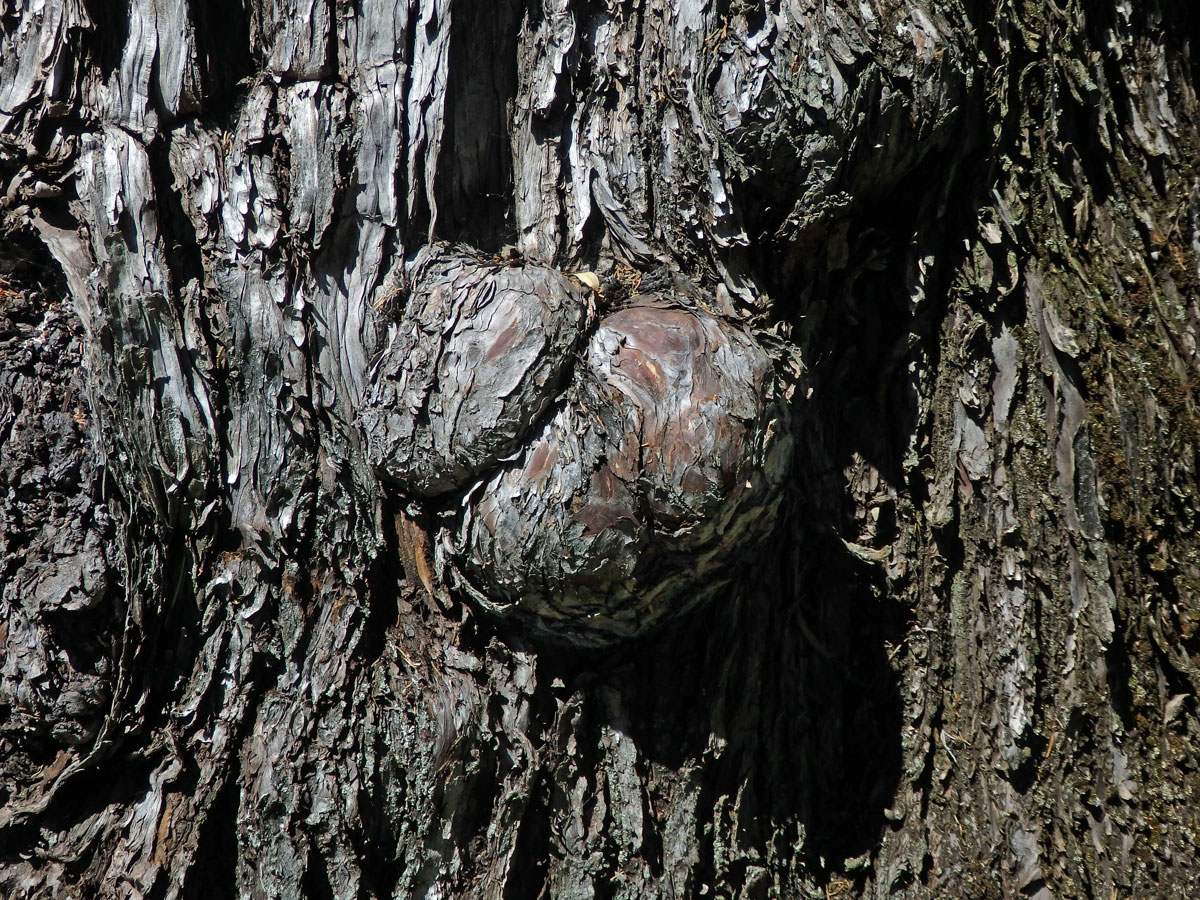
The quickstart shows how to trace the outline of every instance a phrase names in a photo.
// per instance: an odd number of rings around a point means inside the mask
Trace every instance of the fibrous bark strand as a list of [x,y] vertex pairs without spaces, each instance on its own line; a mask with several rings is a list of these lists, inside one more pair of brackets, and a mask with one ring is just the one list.
[[[660,2],[341,0],[0,1],[0,637],[0,895],[22,897],[739,897],[1197,897],[1200,664],[1196,397],[1200,128],[1194,67],[1200,18],[1183,0]],[[639,638],[587,649],[705,595],[715,600]],[[431,287],[443,280],[468,314],[446,332],[435,327]],[[427,404],[443,390],[480,401],[478,409]],[[571,272],[595,271],[605,296],[590,297]],[[723,401],[682,406],[707,380]],[[437,582],[442,577],[478,594],[472,607]],[[506,377],[528,410],[493,389]],[[398,385],[430,415],[412,418]],[[664,392],[653,365],[681,377]],[[530,637],[540,627],[576,645]]]

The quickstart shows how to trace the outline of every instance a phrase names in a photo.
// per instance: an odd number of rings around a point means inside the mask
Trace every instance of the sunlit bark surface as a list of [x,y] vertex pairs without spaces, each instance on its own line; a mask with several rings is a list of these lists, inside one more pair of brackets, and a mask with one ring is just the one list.
[[1200,126],[1192,65],[1200,17],[1186,2],[688,2],[217,0],[0,0],[0,895],[14,896],[341,898],[1198,897],[1200,597],[1196,462],[1200,262]]

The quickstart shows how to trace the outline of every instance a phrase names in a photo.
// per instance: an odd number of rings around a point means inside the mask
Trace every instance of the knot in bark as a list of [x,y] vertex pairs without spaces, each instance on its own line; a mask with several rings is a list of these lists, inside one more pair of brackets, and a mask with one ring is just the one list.
[[362,416],[371,463],[407,493],[430,498],[456,492],[438,535],[437,565],[444,579],[494,615],[518,619],[529,629],[577,644],[598,645],[641,633],[711,597],[727,586],[737,560],[773,531],[791,451],[787,407],[770,357],[748,332],[666,295],[640,296],[593,326],[587,297],[560,273],[537,266],[497,267],[460,257],[414,264],[413,292],[404,317],[375,368],[376,380]]

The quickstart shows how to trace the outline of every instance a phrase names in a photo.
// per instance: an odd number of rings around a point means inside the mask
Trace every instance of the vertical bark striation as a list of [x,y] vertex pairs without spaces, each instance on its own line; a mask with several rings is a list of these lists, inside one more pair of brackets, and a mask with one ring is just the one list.
[[[1200,125],[1192,65],[1199,20],[1184,2],[943,3],[534,2],[94,2],[0,2],[0,561],[0,892],[10,896],[673,897],[1196,896],[1200,566],[1196,492]],[[596,650],[544,642],[524,620],[477,609],[560,604],[555,546],[538,528],[583,527],[606,558],[685,574],[678,607],[711,593],[714,601],[646,636]],[[502,312],[512,325],[513,395],[477,397],[487,426],[410,415],[403,443],[379,443],[406,402],[500,388],[475,325]],[[729,402],[700,416],[715,443],[683,431],[685,412],[628,361],[719,384]],[[566,476],[566,443],[596,508],[548,507],[535,479]],[[638,451],[638,494],[619,498],[629,422],[687,455]],[[632,509],[684,534],[633,540]],[[429,280],[456,285],[448,331]],[[451,382],[432,363],[438,352],[462,357]],[[603,284],[596,297],[563,273],[587,271]],[[751,516],[730,502],[747,481]]]

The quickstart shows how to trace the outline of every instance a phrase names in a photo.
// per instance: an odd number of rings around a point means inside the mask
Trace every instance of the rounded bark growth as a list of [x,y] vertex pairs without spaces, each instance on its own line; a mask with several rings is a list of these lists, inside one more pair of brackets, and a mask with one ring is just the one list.
[[440,244],[423,248],[404,269],[410,292],[404,317],[372,371],[372,391],[361,417],[371,464],[416,496],[432,496],[467,486],[472,479],[518,448],[520,440],[561,388],[587,323],[590,306],[582,290],[557,271],[539,266],[505,266]]
[[461,499],[448,504],[438,544],[438,568],[444,578],[492,614],[520,619],[532,631],[588,646],[636,635],[714,595],[727,583],[731,564],[772,531],[792,450],[786,408],[770,356],[748,333],[669,295],[643,295],[604,318],[588,338],[589,302],[563,275],[540,266],[493,266],[468,257],[424,256],[414,262],[413,292],[392,340],[377,363],[375,385],[362,416],[371,462],[411,497],[461,492]]
[[663,298],[640,297],[636,305],[605,318],[591,341],[569,398],[517,459],[493,475],[468,502],[456,534],[444,543],[458,579],[489,611],[526,618],[538,629],[574,643],[597,644],[637,634],[712,597],[727,583],[732,564],[771,532],[775,523],[791,449],[783,406],[777,405],[770,358],[750,336],[706,314],[669,305]]

